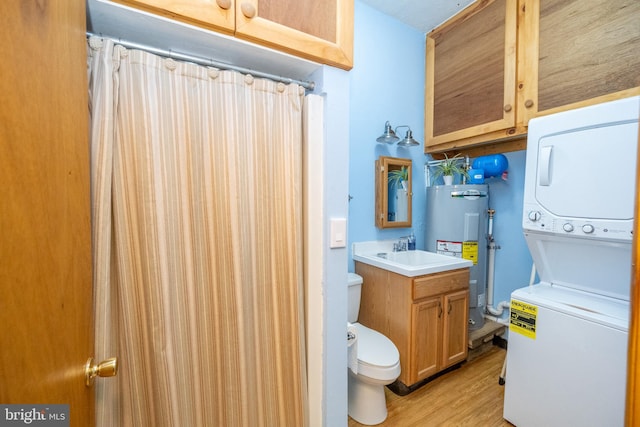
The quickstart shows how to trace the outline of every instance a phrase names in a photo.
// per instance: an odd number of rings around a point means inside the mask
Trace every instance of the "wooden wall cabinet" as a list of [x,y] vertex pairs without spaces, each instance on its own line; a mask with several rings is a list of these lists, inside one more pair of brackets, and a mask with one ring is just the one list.
[[598,0],[484,0],[470,6],[427,36],[425,111],[425,153],[475,150],[485,154],[523,149],[529,120],[535,117],[634,95],[640,94],[640,57],[637,53],[640,49],[640,2],[633,0],[614,0],[606,2]]
[[359,322],[382,333],[394,342],[400,353],[401,373],[398,381],[408,387],[466,359],[468,350],[468,294],[469,272],[467,268],[416,277],[407,277],[356,261],[356,273],[363,277],[363,283]]
[[531,118],[630,96],[640,94],[640,3],[636,0],[520,0],[519,19],[523,28],[523,44],[518,46],[521,55],[519,71],[518,100],[521,113],[521,121],[526,125]]
[[[380,156],[375,163],[375,223],[378,228],[408,228],[412,226],[412,160],[385,156]],[[393,180],[389,178],[395,174],[397,176],[404,176],[401,185],[400,180]]]
[[354,0],[331,0],[318,2],[313,0],[129,0],[114,0],[120,3],[219,32],[225,33],[304,58],[348,70],[353,67],[353,46]]
[[517,0],[498,0],[494,1],[480,1],[465,9],[454,18],[433,31],[427,36],[425,106],[425,153],[458,147],[456,143],[478,135],[498,133],[502,136],[515,133],[515,107],[517,23]]

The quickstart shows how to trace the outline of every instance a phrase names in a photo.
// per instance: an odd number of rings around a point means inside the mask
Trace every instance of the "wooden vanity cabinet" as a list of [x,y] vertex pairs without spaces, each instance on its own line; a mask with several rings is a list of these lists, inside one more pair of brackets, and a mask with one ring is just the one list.
[[427,35],[425,105],[425,153],[484,148],[484,154],[525,149],[524,138],[529,120],[535,117],[640,94],[640,54],[640,2],[633,0],[485,0],[473,4]]
[[311,60],[349,70],[353,65],[353,46],[354,0],[329,0],[319,2],[315,0],[127,0],[114,0],[120,3],[219,32],[228,33],[240,38]]
[[356,273],[363,277],[359,322],[383,334],[393,341],[400,353],[401,373],[398,380],[406,386],[410,386],[466,359],[467,355],[468,310],[469,300],[468,292],[469,274],[468,268],[415,277],[407,277],[356,261]]

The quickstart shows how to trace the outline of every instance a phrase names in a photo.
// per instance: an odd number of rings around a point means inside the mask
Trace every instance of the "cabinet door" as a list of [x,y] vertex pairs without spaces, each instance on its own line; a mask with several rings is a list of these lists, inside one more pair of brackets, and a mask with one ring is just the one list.
[[411,384],[435,374],[439,371],[438,360],[441,349],[440,346],[442,331],[442,323],[443,310],[441,297],[436,297],[413,305],[412,312],[411,343],[412,343],[409,374],[409,380],[407,384]]
[[524,83],[522,94],[518,96],[518,108],[522,108],[525,124],[533,117],[625,97],[640,93],[640,23],[640,2],[636,0],[520,0],[524,3],[519,12],[526,31],[522,40],[523,59],[522,76]]
[[466,359],[468,350],[468,291],[464,290],[448,294],[443,297],[443,307],[444,311],[443,320],[442,354],[441,369],[443,369]]
[[412,159],[381,156],[375,163],[375,223],[377,228],[407,228],[412,226]]
[[353,26],[354,0],[329,0],[323,1],[307,0],[236,0],[236,36],[245,39],[317,61],[349,70],[353,63]]
[[425,152],[436,151],[432,148],[452,146],[451,142],[499,131],[503,132],[503,137],[515,134],[516,58],[517,0],[496,0],[479,2],[469,7],[454,18],[428,35],[427,39],[426,68],[425,119]]
[[116,0],[117,2],[137,8],[150,11],[152,13],[162,15],[171,19],[175,19],[210,28],[214,30],[231,34],[235,30],[234,7],[234,0],[127,0]]

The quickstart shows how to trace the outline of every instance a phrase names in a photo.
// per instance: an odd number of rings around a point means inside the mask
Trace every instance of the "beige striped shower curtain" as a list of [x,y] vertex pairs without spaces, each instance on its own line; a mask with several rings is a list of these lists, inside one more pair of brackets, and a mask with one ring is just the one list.
[[302,277],[302,202],[301,187],[302,107],[304,92],[297,84],[286,85],[239,74],[166,59],[139,50],[128,50],[107,39],[89,39],[93,236],[97,359],[118,356],[121,368],[116,379],[97,381],[96,398],[97,426],[196,426],[302,426],[307,424]]

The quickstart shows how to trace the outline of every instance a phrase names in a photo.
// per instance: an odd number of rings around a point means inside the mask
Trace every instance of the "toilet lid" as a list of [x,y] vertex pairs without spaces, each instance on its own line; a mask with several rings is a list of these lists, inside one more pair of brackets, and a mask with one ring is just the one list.
[[391,367],[398,364],[399,360],[399,353],[396,347],[391,340],[382,334],[356,322],[355,325],[357,333],[357,353],[359,362],[380,367]]

